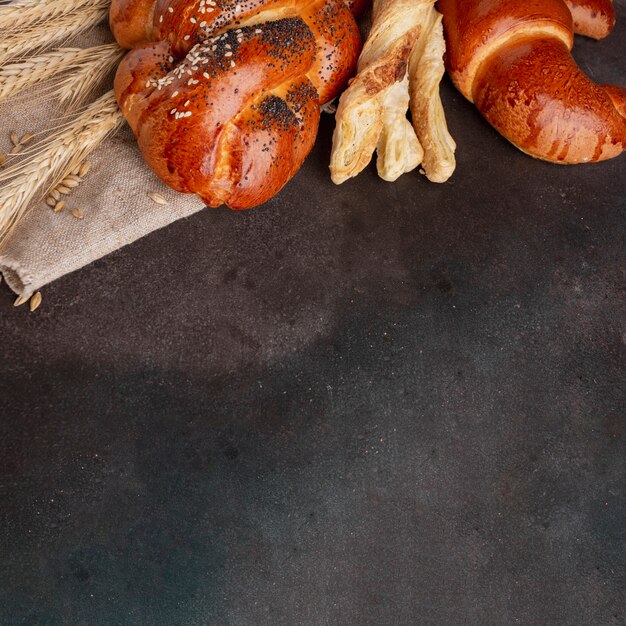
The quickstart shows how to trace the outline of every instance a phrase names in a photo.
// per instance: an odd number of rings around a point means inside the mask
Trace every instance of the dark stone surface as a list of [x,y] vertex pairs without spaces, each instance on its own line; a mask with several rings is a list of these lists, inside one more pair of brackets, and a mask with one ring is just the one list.
[[[211,209],[149,237],[45,288],[43,305],[35,314],[11,307],[13,298],[3,286],[0,295],[0,408],[0,624],[274,625],[361,624],[624,624],[624,405],[624,210],[626,203],[626,159],[585,167],[558,167],[532,160],[508,145],[446,82],[444,94],[451,129],[459,145],[457,172],[448,184],[434,186],[415,173],[389,185],[376,178],[373,168],[341,187],[331,185],[326,169],[332,125],[326,117],[316,148],[299,175],[272,203],[244,214]],[[626,8],[619,4],[620,27],[607,42],[578,41],[576,54],[584,68],[598,80],[625,83]]]

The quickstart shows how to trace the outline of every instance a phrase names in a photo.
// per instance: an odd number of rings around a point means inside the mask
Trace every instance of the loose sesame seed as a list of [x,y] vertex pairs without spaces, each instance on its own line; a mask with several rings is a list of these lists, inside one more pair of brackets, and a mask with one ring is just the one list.
[[174,115],[176,112],[177,111],[176,108],[174,108],[170,110],[170,114]]
[[168,11],[171,13],[175,12],[174,11],[172,7],[168,7]]
[[162,23],[163,22],[163,18],[162,14],[159,18],[159,23]]
[[179,93],[179,91],[177,90],[172,93],[172,97],[176,97]]
[[186,35],[182,38],[186,41],[188,41],[190,39],[190,35]]
[[192,17],[191,16],[190,21],[191,23],[196,24],[197,22],[196,18]]

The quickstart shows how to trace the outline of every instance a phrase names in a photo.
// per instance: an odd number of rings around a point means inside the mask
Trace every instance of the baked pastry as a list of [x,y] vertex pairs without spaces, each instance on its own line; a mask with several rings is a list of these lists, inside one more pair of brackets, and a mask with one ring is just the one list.
[[[358,62],[357,74],[340,98],[337,112],[330,166],[332,180],[338,184],[358,174],[370,161],[375,149],[377,153],[377,170],[382,179],[391,181],[422,164],[424,173],[433,182],[445,182],[455,169],[454,151],[456,146],[448,131],[439,93],[439,85],[445,71],[443,59],[445,48],[440,14],[434,9],[434,0],[374,0],[373,23]],[[410,105],[413,127],[406,117]]]
[[626,148],[626,90],[618,87],[598,85],[582,72],[570,54],[574,39],[574,32],[599,38],[611,31],[614,21],[611,2],[607,0],[490,0],[440,0],[438,5],[443,14],[447,41],[447,66],[452,80],[461,93],[476,105],[485,118],[505,137],[523,151],[535,157],[557,163],[575,163],[600,161],[620,155]]
[[354,69],[359,50],[359,34],[351,9],[341,0],[113,0],[109,23],[120,46],[131,49],[119,66],[115,80],[115,94],[120,107],[135,134],[145,160],[165,184],[180,192],[197,194],[209,206],[227,205],[235,209],[249,208],[270,199],[294,175],[311,149],[317,133],[321,105],[335,98]]

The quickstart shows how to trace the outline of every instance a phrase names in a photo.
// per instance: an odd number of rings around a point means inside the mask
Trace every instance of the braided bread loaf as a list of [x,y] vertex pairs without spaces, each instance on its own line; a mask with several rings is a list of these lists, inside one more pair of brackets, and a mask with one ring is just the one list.
[[110,15],[111,28],[120,46],[131,49],[118,68],[114,89],[121,109],[136,136],[145,160],[166,185],[180,192],[197,193],[208,206],[226,205],[235,209],[249,208],[270,199],[296,173],[312,147],[317,133],[321,106],[334,98],[352,73],[359,53],[359,33],[349,5],[340,0],[113,0]]
[[447,65],[451,78],[461,93],[476,105],[485,118],[503,135],[524,152],[538,158],[558,163],[574,163],[599,161],[615,157],[626,150],[626,89],[597,85],[580,70],[570,53],[573,44],[574,24],[578,33],[598,38],[610,33],[615,20],[611,0],[523,0],[439,0],[447,37]]

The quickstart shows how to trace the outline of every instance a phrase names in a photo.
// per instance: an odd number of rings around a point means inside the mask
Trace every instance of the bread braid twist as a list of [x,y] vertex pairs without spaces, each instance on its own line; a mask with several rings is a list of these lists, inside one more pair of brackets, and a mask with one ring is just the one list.
[[145,161],[166,184],[179,192],[196,193],[209,207],[224,204],[236,209],[250,208],[269,199],[295,174],[311,149],[317,132],[321,106],[335,97],[353,71],[359,51],[359,33],[349,6],[341,0],[132,0],[113,0],[110,16],[111,29],[120,45],[131,49],[120,65],[115,80],[115,93],[121,109],[136,136]]

